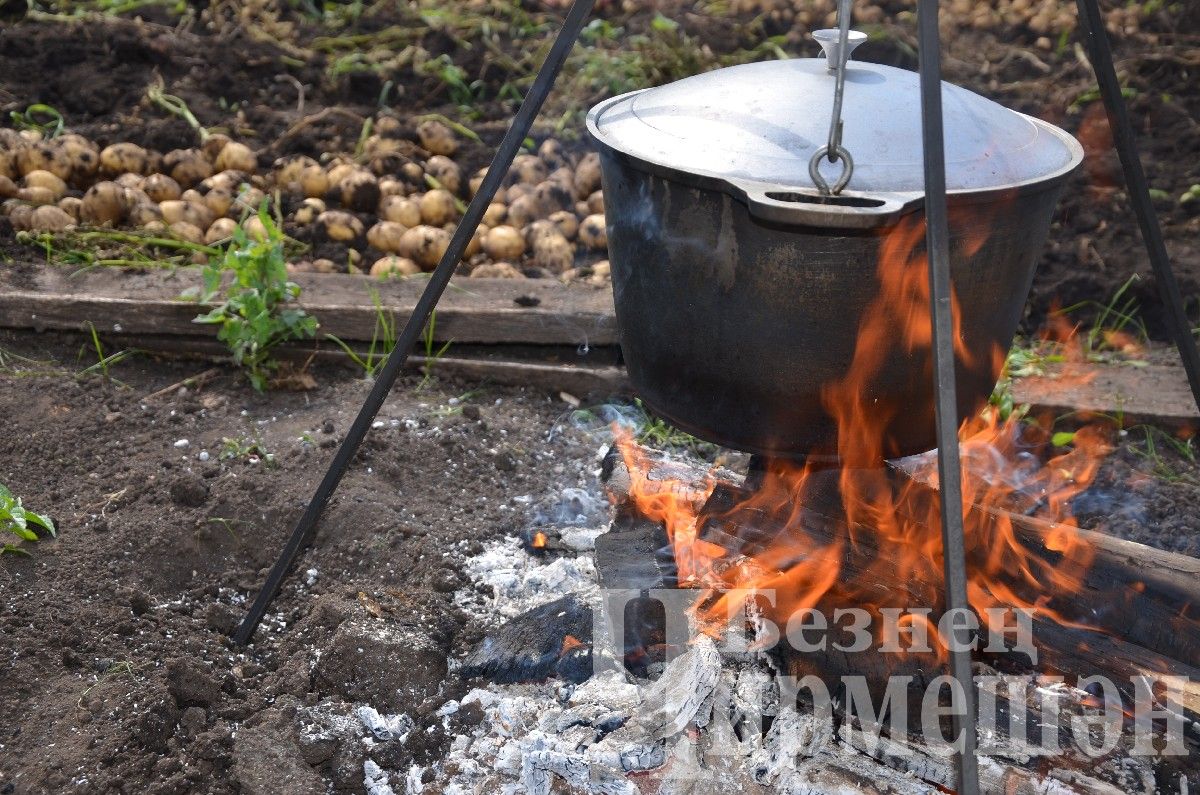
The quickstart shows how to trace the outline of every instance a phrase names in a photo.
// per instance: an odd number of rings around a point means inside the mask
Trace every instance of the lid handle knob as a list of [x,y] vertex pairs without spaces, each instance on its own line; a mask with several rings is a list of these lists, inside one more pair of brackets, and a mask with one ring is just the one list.
[[[842,62],[842,43],[839,29],[823,29],[815,31],[811,34],[821,47],[827,60],[827,70],[834,73]],[[848,61],[854,49],[866,41],[868,36],[860,31],[848,30],[846,38],[844,58]]]

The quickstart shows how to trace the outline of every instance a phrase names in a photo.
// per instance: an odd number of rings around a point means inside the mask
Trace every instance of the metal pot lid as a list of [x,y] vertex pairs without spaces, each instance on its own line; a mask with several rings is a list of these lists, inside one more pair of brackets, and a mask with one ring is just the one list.
[[[594,107],[587,117],[588,129],[595,141],[674,175],[724,181],[737,187],[771,184],[776,190],[809,190],[815,186],[808,169],[813,153],[827,143],[835,81],[825,58],[751,63],[696,75],[664,86],[622,95]],[[1083,150],[1074,138],[1057,127],[1009,109],[961,87],[942,82],[947,190],[958,192],[999,190],[1067,174],[1082,161]],[[853,170],[847,193],[923,193],[922,142],[918,74],[889,66],[849,61],[845,81],[842,144],[853,157]],[[824,164],[820,172],[832,182],[838,175],[840,164]]]

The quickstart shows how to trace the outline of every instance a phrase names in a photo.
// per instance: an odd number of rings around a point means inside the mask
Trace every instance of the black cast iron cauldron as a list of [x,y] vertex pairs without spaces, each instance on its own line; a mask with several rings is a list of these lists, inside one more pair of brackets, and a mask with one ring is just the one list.
[[[917,74],[885,66],[851,62],[845,73],[843,144],[855,161],[847,189],[836,195],[816,191],[808,162],[826,140],[834,83],[822,59],[796,59],[731,67],[604,101],[589,112],[586,127],[600,152],[615,303],[622,348],[631,379],[648,407],[686,431],[722,445],[772,456],[835,456],[837,425],[822,403],[822,389],[846,377],[864,312],[879,294],[880,245],[905,224],[922,223],[923,180]],[[974,364],[958,362],[957,382],[960,418],[981,409],[997,381],[994,354],[1010,346],[1064,180],[1082,162],[1082,147],[1065,131],[943,83],[952,280],[961,311],[961,338]],[[867,405],[888,419],[882,446],[887,458],[920,452],[936,446],[931,358],[927,347],[909,350],[898,327],[884,363],[861,390]]]

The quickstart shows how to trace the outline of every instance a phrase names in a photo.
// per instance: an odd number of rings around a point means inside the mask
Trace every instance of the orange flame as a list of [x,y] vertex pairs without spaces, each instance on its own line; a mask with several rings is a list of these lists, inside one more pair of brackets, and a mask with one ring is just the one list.
[[[709,589],[695,610],[706,631],[719,631],[732,615],[740,615],[749,591],[774,591],[776,618],[821,605],[864,608],[939,606],[942,592],[942,544],[935,458],[927,456],[905,477],[875,463],[887,457],[886,429],[905,407],[881,405],[866,388],[900,344],[908,353],[931,348],[930,295],[923,219],[898,224],[881,242],[878,275],[882,290],[863,315],[852,360],[844,378],[823,388],[822,401],[838,427],[837,455],[842,468],[832,471],[817,465],[771,460],[760,484],[726,512],[701,514],[717,483],[711,474],[700,487],[669,479],[653,480],[654,463],[626,432],[616,439],[630,474],[630,497],[643,516],[663,523],[673,547],[681,581]],[[1016,418],[1002,420],[994,409],[963,422],[958,436],[963,460],[964,532],[969,574],[968,602],[985,622],[987,607],[1036,608],[1039,617],[1070,624],[1052,605],[1060,597],[1081,591],[1094,552],[1076,531],[1070,500],[1088,486],[1110,448],[1103,430],[1088,427],[1076,433],[1073,448],[1038,465],[1050,448],[1049,433],[1032,432]],[[959,367],[988,367],[999,376],[1006,352],[991,350],[989,361],[980,363],[961,338],[959,302],[952,296],[954,345]],[[1008,511],[1019,511],[1052,523],[1041,543],[1050,556],[1035,554]],[[740,538],[757,530],[770,533],[767,539],[737,550],[704,538],[711,524]],[[986,240],[986,224],[974,224],[977,233],[961,244],[969,255]]]

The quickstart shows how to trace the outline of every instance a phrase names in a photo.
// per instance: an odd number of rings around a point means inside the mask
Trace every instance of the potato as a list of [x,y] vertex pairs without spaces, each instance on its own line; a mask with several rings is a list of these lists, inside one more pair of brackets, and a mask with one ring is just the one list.
[[370,275],[377,278],[385,278],[397,276],[409,276],[422,273],[421,268],[411,259],[390,255],[375,261],[370,270]]
[[450,233],[442,229],[426,225],[421,225],[405,231],[401,239],[399,253],[413,260],[425,270],[431,270],[437,266],[445,252],[450,242]]
[[393,177],[384,177],[379,180],[379,186],[382,197],[393,196],[402,196],[407,194],[408,190],[404,182]]
[[323,198],[330,188],[330,182],[327,174],[318,164],[310,167],[306,167],[301,173],[299,181],[303,194],[310,198]]
[[286,269],[289,274],[314,272],[313,262],[306,260],[301,260],[299,261],[286,263]]
[[600,251],[607,249],[607,239],[605,217],[600,214],[594,214],[586,217],[580,225],[578,236],[579,242],[589,250]]
[[440,121],[432,119],[428,119],[417,125],[417,135],[421,146],[432,154],[446,156],[454,154],[458,148],[458,140],[453,130],[447,125]]
[[486,209],[482,217],[482,223],[490,227],[496,226],[501,224],[505,221],[507,214],[507,206],[500,202],[492,202]]
[[12,226],[15,231],[29,231],[35,208],[23,203],[14,201],[5,203],[6,214]]
[[314,222],[318,216],[326,210],[326,205],[321,199],[306,198],[293,215],[293,220],[296,224],[301,226],[308,225]]
[[478,193],[482,185],[482,183],[488,171],[488,167],[481,167],[470,179],[468,184],[469,192],[472,197]]
[[72,216],[75,221],[79,221],[82,202],[80,198],[68,196],[60,199],[57,206],[65,212]]
[[522,256],[525,250],[525,242],[517,229],[507,225],[501,225],[489,230],[483,240],[483,249],[493,260],[515,260]]
[[0,176],[8,179],[19,178],[19,172],[17,164],[17,152],[9,149],[0,149]]
[[535,241],[548,235],[562,236],[561,232],[555,224],[545,218],[534,222],[523,229],[522,233],[527,245],[531,248]]
[[575,202],[574,210],[577,217],[585,217],[592,214],[585,199],[584,200]]
[[131,205],[127,215],[127,221],[132,226],[145,229],[154,228],[160,230],[165,230],[166,226],[162,221],[162,213],[158,205],[148,202],[143,203],[139,202]]
[[230,238],[238,226],[236,222],[229,218],[220,217],[214,220],[206,232],[204,238],[204,242],[209,245]]
[[532,185],[539,183],[547,177],[549,170],[544,162],[535,155],[529,154],[522,154],[515,157],[508,174],[509,179],[511,183],[526,183]]
[[363,143],[362,152],[369,159],[377,159],[385,161],[391,156],[400,152],[403,147],[403,143],[395,138],[383,136],[378,134],[372,134]]
[[590,212],[594,214],[603,214],[605,210],[604,198],[602,191],[598,190],[588,196],[587,203]]
[[451,193],[457,195],[461,189],[463,177],[462,171],[458,164],[449,158],[441,155],[435,155],[428,160],[425,165],[425,172],[432,177],[445,189]]
[[237,170],[252,174],[257,170],[257,159],[253,151],[247,145],[232,141],[224,145],[216,157],[214,163],[215,168],[219,171],[232,170]]
[[345,162],[340,160],[331,164],[326,172],[331,188],[336,189],[340,189],[340,183],[349,176],[360,170],[360,167],[350,162]]
[[242,228],[250,239],[263,242],[269,239],[269,232],[266,226],[257,214],[253,214],[244,219],[241,223]]
[[548,220],[556,226],[558,230],[567,240],[572,241],[575,239],[579,228],[579,221],[576,215],[572,211],[566,210],[561,210],[551,214]]
[[385,111],[376,116],[374,123],[374,130],[380,134],[397,137],[401,135],[403,131],[403,126],[399,119],[390,115],[384,115],[388,112]]
[[603,260],[591,266],[592,276],[587,278],[588,283],[600,285],[607,283],[611,281],[611,268],[609,260]]
[[234,205],[234,197],[230,188],[222,186],[218,186],[210,189],[203,197],[204,204],[213,212],[214,216],[220,217],[228,214]]
[[257,212],[265,198],[264,191],[243,182],[238,189],[234,196],[232,211],[239,215],[248,212],[253,214]]
[[71,133],[59,136],[54,143],[65,153],[70,163],[70,174],[64,179],[77,186],[88,184],[94,178],[99,166],[99,153],[94,144],[82,136]]
[[338,187],[343,205],[351,209],[362,212],[372,211],[379,206],[381,195],[376,177],[368,171],[362,170],[357,170],[342,179]]
[[214,170],[212,165],[199,149],[188,149],[184,150],[174,150],[166,154],[163,159],[163,167],[168,174],[182,186],[190,187],[213,175]]
[[531,193],[535,186],[527,183],[516,183],[503,192],[503,196],[506,204],[510,205],[520,198]]
[[423,187],[425,184],[424,176],[425,172],[421,165],[414,162],[410,162],[403,165],[400,172],[402,178],[410,184],[419,188]]
[[314,167],[320,169],[319,165],[313,158],[303,155],[295,155],[277,159],[274,164],[275,179],[277,184],[284,186],[290,183],[300,183],[302,175],[306,169]]
[[595,152],[588,152],[575,167],[574,185],[576,197],[581,199],[587,197],[600,188],[601,184],[601,173],[599,155]]
[[541,211],[547,215],[562,210],[570,208],[573,204],[573,198],[569,190],[554,181],[547,179],[536,186],[532,194],[537,201]]
[[518,227],[524,227],[548,214],[534,195],[528,194],[519,198],[509,205],[507,217],[510,225]]
[[211,162],[215,162],[220,153],[232,140],[229,136],[223,133],[214,133],[209,135],[201,145],[201,150],[205,157]]
[[16,196],[18,189],[17,185],[8,176],[0,175],[0,198],[11,198]]
[[571,202],[574,200],[574,172],[570,167],[564,166],[553,171],[543,182],[551,182],[561,186],[563,189],[572,194]]
[[100,173],[109,176],[115,176],[125,173],[147,174],[150,157],[146,149],[131,143],[117,143],[104,148],[100,154]]
[[198,191],[194,189],[189,189],[182,192],[179,198],[184,201],[194,203],[204,203],[204,196]]
[[395,222],[409,228],[417,226],[422,222],[421,206],[418,200],[410,198],[394,197],[385,197],[381,202],[378,215],[384,220]]
[[575,256],[575,247],[559,233],[555,232],[537,237],[532,241],[532,258],[535,265],[554,273],[560,273],[574,266]]
[[34,186],[30,187],[22,188],[17,191],[17,198],[32,205],[38,206],[55,204],[58,198],[51,189],[40,186]]
[[563,146],[557,139],[551,138],[547,138],[541,145],[538,150],[538,155],[548,168],[553,169],[557,169],[567,165],[567,157]]
[[362,222],[352,214],[342,211],[328,210],[317,216],[317,224],[324,237],[332,241],[345,242],[353,241],[362,237],[364,231]]
[[19,172],[24,176],[36,171],[47,171],[57,176],[64,181],[70,177],[73,165],[69,154],[62,148],[52,142],[45,142],[26,147],[17,154],[17,164]]
[[29,173],[23,179],[24,186],[28,188],[39,187],[49,190],[56,201],[65,195],[67,188],[65,181],[53,173],[46,171],[37,170]]
[[469,259],[482,252],[482,241],[488,230],[489,231],[487,227],[480,225],[475,231],[465,247],[463,254],[463,259]]
[[457,210],[453,196],[449,191],[442,189],[435,189],[424,194],[419,201],[420,212],[422,221],[430,226],[441,226],[457,217]]
[[313,271],[320,273],[332,273],[337,272],[337,266],[332,260],[325,258],[321,258],[313,260],[312,265]]
[[204,243],[204,233],[201,228],[191,223],[184,221],[180,221],[167,225],[170,232],[177,238],[191,243],[200,244]]
[[31,231],[46,232],[61,232],[75,226],[76,220],[63,210],[53,205],[45,205],[36,208],[30,217],[29,227]]
[[[159,202],[179,199],[182,194],[181,186],[172,178],[164,174],[152,174],[142,181],[141,188],[153,202]],[[224,213],[215,213],[219,215]]]
[[212,223],[216,216],[208,206],[202,202],[178,200],[170,200],[158,203],[164,221],[169,227],[181,222],[190,224],[202,230],[207,229]]
[[494,278],[523,279],[527,277],[517,268],[508,262],[497,262],[495,263],[485,263],[477,266],[470,272],[470,278]]
[[125,188],[135,189],[140,190],[145,179],[142,175],[130,172],[126,172],[116,177],[113,181]]
[[381,221],[370,228],[367,232],[367,241],[370,246],[380,251],[388,253],[399,253],[401,239],[407,229],[404,225],[389,221]]

